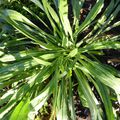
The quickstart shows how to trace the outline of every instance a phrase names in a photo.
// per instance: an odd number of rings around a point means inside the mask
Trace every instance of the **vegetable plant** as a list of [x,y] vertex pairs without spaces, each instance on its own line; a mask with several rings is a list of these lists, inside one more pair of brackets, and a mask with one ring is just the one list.
[[[108,49],[120,49],[120,33],[107,35],[107,32],[120,25],[120,21],[114,22],[114,20],[120,11],[120,4],[119,0],[111,0],[107,7],[104,6],[105,0],[97,0],[95,4],[91,8],[84,21],[80,19],[80,13],[86,0],[30,0],[32,5],[33,3],[39,11],[33,12],[29,7],[23,6],[23,10],[29,14],[27,17],[15,10],[9,9],[1,9],[0,13],[0,17],[14,27],[13,32],[7,38],[1,39],[0,46],[0,119],[5,120],[9,119],[14,120],[28,119],[33,120],[38,113],[38,112],[45,104],[49,99],[51,102],[51,109],[50,120],[76,120],[76,117],[74,101],[74,91],[76,88],[82,105],[90,109],[91,120],[114,120],[118,117],[112,104],[113,101],[118,101],[120,104],[120,83],[119,72],[115,69],[105,64],[101,63],[98,57],[104,54],[103,50]],[[96,96],[91,86],[92,85],[97,92],[99,97]]]

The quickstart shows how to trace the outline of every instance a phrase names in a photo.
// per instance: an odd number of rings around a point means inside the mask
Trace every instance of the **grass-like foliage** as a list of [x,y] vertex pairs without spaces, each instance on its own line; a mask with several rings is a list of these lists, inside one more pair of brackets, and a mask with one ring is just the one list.
[[[117,115],[111,101],[120,101],[120,80],[118,71],[111,67],[100,62],[96,56],[103,55],[103,49],[120,49],[120,34],[112,34],[108,36],[106,32],[110,31],[111,29],[120,25],[120,21],[113,22],[114,19],[120,11],[120,5],[119,0],[112,0],[104,10],[104,0],[96,0],[96,2],[86,17],[82,22],[80,19],[80,11],[84,4],[84,0],[40,0],[30,0],[32,5],[35,5],[37,11],[31,11],[29,7],[23,6],[23,10],[29,15],[27,17],[14,10],[8,9],[2,9],[0,12],[0,17],[5,21],[12,25],[15,29],[15,32],[9,34],[10,37],[1,36],[0,45],[0,120],[26,120],[28,119],[33,120],[35,116],[48,100],[50,100],[52,105],[51,110],[51,120],[76,120],[75,108],[73,95],[76,88],[82,104],[90,109],[91,116],[91,120],[113,120],[117,119]],[[96,97],[92,88],[91,85],[93,86],[99,97]],[[72,14],[71,20],[68,19],[68,15]],[[88,31],[86,35],[82,35],[87,31]],[[28,18],[31,15],[32,17]],[[39,15],[35,13],[39,13]]]

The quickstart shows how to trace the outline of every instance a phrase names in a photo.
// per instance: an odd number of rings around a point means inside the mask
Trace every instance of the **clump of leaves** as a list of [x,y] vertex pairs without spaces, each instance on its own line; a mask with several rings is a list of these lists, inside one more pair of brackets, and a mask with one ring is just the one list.
[[[105,33],[115,27],[120,25],[119,21],[113,24],[111,24],[114,19],[120,11],[120,7],[119,0],[111,0],[106,9],[100,14],[99,14],[104,6],[104,0],[97,0],[95,4],[91,9],[86,18],[81,24],[80,19],[80,11],[85,1],[83,0],[70,0],[68,5],[68,0],[55,0],[51,1],[47,0],[29,0],[32,2],[40,9],[40,14],[44,14],[46,16],[44,20],[38,15],[33,12],[27,7],[23,6],[23,9],[27,11],[31,15],[39,21],[40,25],[37,25],[17,11],[8,9],[2,10],[0,12],[0,16],[6,21],[13,26],[16,30],[13,38],[7,41],[1,40],[0,47],[0,97],[0,119],[4,120],[8,119],[13,120],[30,119],[34,119],[34,117],[50,97],[52,101],[51,119],[64,120],[76,120],[75,110],[73,96],[73,90],[75,81],[77,80],[77,90],[79,94],[79,97],[84,106],[90,108],[91,118],[93,120],[102,120],[104,119],[113,120],[117,119],[117,115],[114,111],[116,110],[112,106],[112,101],[111,96],[114,96],[114,100],[118,100],[120,104],[120,80],[118,72],[115,69],[101,63],[95,56],[103,54],[102,49],[120,49],[120,35],[105,36]],[[70,22],[68,18],[69,11],[68,9],[70,3],[71,4],[73,16],[73,21],[70,26]],[[92,83],[96,89],[99,95],[102,102],[96,97],[89,84]],[[85,37],[80,37],[88,28],[92,28]],[[105,109],[100,105],[103,104],[104,108]],[[100,15],[99,18],[96,16]]]

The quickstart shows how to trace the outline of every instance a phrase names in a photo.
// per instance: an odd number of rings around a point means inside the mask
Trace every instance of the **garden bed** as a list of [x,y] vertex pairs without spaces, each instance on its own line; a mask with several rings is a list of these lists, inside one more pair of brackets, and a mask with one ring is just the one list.
[[[74,118],[74,113],[76,116],[76,120],[91,120],[92,108],[99,111],[96,115],[98,118],[103,113],[102,117],[106,120],[109,118],[112,120],[114,114],[115,113],[111,112],[113,106],[115,112],[118,119],[120,118],[120,105],[117,98],[115,93],[117,89],[118,85],[114,86],[109,86],[112,84],[108,81],[112,78],[117,81],[120,76],[119,72],[120,70],[120,51],[118,45],[116,49],[111,45],[115,42],[110,43],[109,40],[115,36],[120,35],[120,27],[118,26],[111,30],[99,35],[100,26],[91,34],[89,34],[97,23],[96,20],[98,20],[112,1],[105,0],[103,9],[101,4],[97,4],[102,8],[100,13],[98,11],[96,17],[92,20],[95,22],[88,21],[90,27],[83,25],[77,32],[77,27],[83,24],[91,10],[96,4],[96,0],[86,0],[79,12],[79,19],[77,26],[73,25],[75,21],[74,15],[72,7],[72,3],[68,2],[68,16],[70,23],[71,26],[66,26],[67,23],[64,24],[65,21],[63,21],[65,13],[61,10],[62,18],[57,19],[57,13],[53,12],[55,6],[50,0],[50,5],[53,7],[47,6],[48,11],[44,15],[44,10],[40,9],[40,13],[39,13],[36,2],[34,7],[33,1],[28,3],[24,0],[23,2],[12,2],[13,6],[5,5],[6,8],[14,9],[19,12],[11,11],[7,10],[7,14],[4,9],[2,15],[4,20],[0,23],[8,25],[10,29],[1,29],[2,33],[0,38],[5,40],[0,43],[2,52],[8,55],[9,59],[5,56],[1,54],[0,70],[1,80],[3,80],[0,84],[3,84],[1,91],[0,97],[7,101],[2,100],[0,104],[0,108],[4,115],[5,114],[4,110],[6,106],[9,107],[9,99],[2,97],[4,91],[6,93],[12,89],[17,91],[15,100],[13,93],[7,97],[11,98],[10,104],[14,106],[11,112],[8,109],[8,113],[3,120],[10,116],[11,120],[15,117],[17,118],[20,114],[25,116],[22,112],[18,113],[14,110],[23,111],[27,111],[28,104],[32,105],[38,110],[36,103],[43,104],[44,103],[43,107],[37,111],[36,116],[36,120],[46,120],[50,119],[51,115],[55,120],[60,112],[63,118],[72,116],[71,120]],[[120,21],[119,10],[117,17],[108,25],[114,25],[115,22]],[[16,17],[15,19],[13,13],[20,15],[20,20]],[[30,7],[31,11],[24,7],[23,11],[23,5]],[[114,8],[112,12],[119,6],[120,2],[119,1],[115,8]],[[107,72],[111,77],[108,79],[106,78]],[[56,20],[50,12],[51,11],[55,14]],[[21,14],[17,13],[20,12],[29,19],[24,18]],[[73,37],[69,28],[72,28]],[[44,8],[46,6],[45,1],[43,1]],[[91,18],[96,14],[91,13]],[[98,104],[94,103],[97,98]],[[109,113],[111,113],[112,118],[109,117]],[[71,109],[71,105],[75,109],[73,110]],[[108,105],[110,106],[110,110],[108,110]],[[106,79],[107,79],[109,84],[106,83]],[[93,102],[94,107],[90,104]],[[66,8],[67,9],[65,5],[61,7]],[[107,102],[106,96],[109,98]],[[7,24],[10,23],[13,27]],[[21,38],[24,40],[21,43]],[[35,83],[32,83],[32,80],[35,81]],[[107,42],[103,41],[104,38]],[[23,105],[21,108],[18,106]],[[31,12],[37,12],[35,14]],[[56,21],[60,19],[60,22]],[[95,38],[96,42],[93,42]],[[64,110],[66,114],[64,116]],[[90,97],[93,101],[91,102]],[[109,18],[111,14],[107,17]],[[93,37],[96,35],[98,37]],[[91,96],[93,95],[95,99]],[[117,42],[119,43],[119,39]],[[116,69],[118,70],[116,73]],[[114,81],[110,81],[114,83]],[[90,98],[86,98],[89,96]],[[38,101],[42,101],[41,103]],[[59,110],[63,110],[62,112]],[[41,18],[37,17],[40,16]],[[29,22],[32,21],[33,23]]]

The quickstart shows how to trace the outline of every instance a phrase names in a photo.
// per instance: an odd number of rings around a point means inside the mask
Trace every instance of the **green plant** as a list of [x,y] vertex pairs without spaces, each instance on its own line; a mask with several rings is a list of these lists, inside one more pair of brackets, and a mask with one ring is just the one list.
[[[120,10],[119,0],[112,0],[100,16],[101,11],[104,6],[104,0],[97,0],[95,4],[92,8],[84,21],[80,25],[80,11],[85,1],[83,0],[72,0],[71,3],[66,0],[55,0],[49,2],[48,0],[29,0],[32,2],[38,7],[40,8],[40,15],[42,14],[44,16],[44,20],[28,8],[24,6],[23,7],[28,13],[38,20],[40,24],[39,27],[24,16],[16,11],[8,9],[0,11],[0,16],[6,21],[10,24],[16,29],[15,33],[10,40],[2,41],[0,49],[0,95],[1,96],[0,101],[0,119],[4,120],[8,119],[13,120],[30,119],[34,119],[34,117],[41,108],[47,101],[50,97],[52,106],[51,111],[51,119],[64,120],[76,120],[75,109],[74,103],[73,96],[74,87],[76,87],[79,94],[80,99],[84,106],[88,107],[90,110],[92,120],[102,120],[104,119],[113,120],[117,119],[117,114],[113,113],[114,109],[112,106],[112,96],[114,96],[114,99],[120,101],[120,80],[118,71],[111,67],[107,65],[103,64],[97,59],[96,55],[100,55],[104,54],[102,50],[105,49],[120,49],[120,35],[114,35],[106,36],[105,33],[115,27],[120,25],[119,21],[113,24],[112,22]],[[68,7],[70,3],[72,8],[73,14],[73,21],[68,19],[68,14],[69,12]],[[100,97],[101,101],[96,97],[90,86],[91,82],[93,84],[97,91]],[[86,30],[92,28],[90,32],[85,36],[81,39],[80,37]],[[100,105],[103,103],[105,111]],[[99,19],[97,16],[99,15]]]

